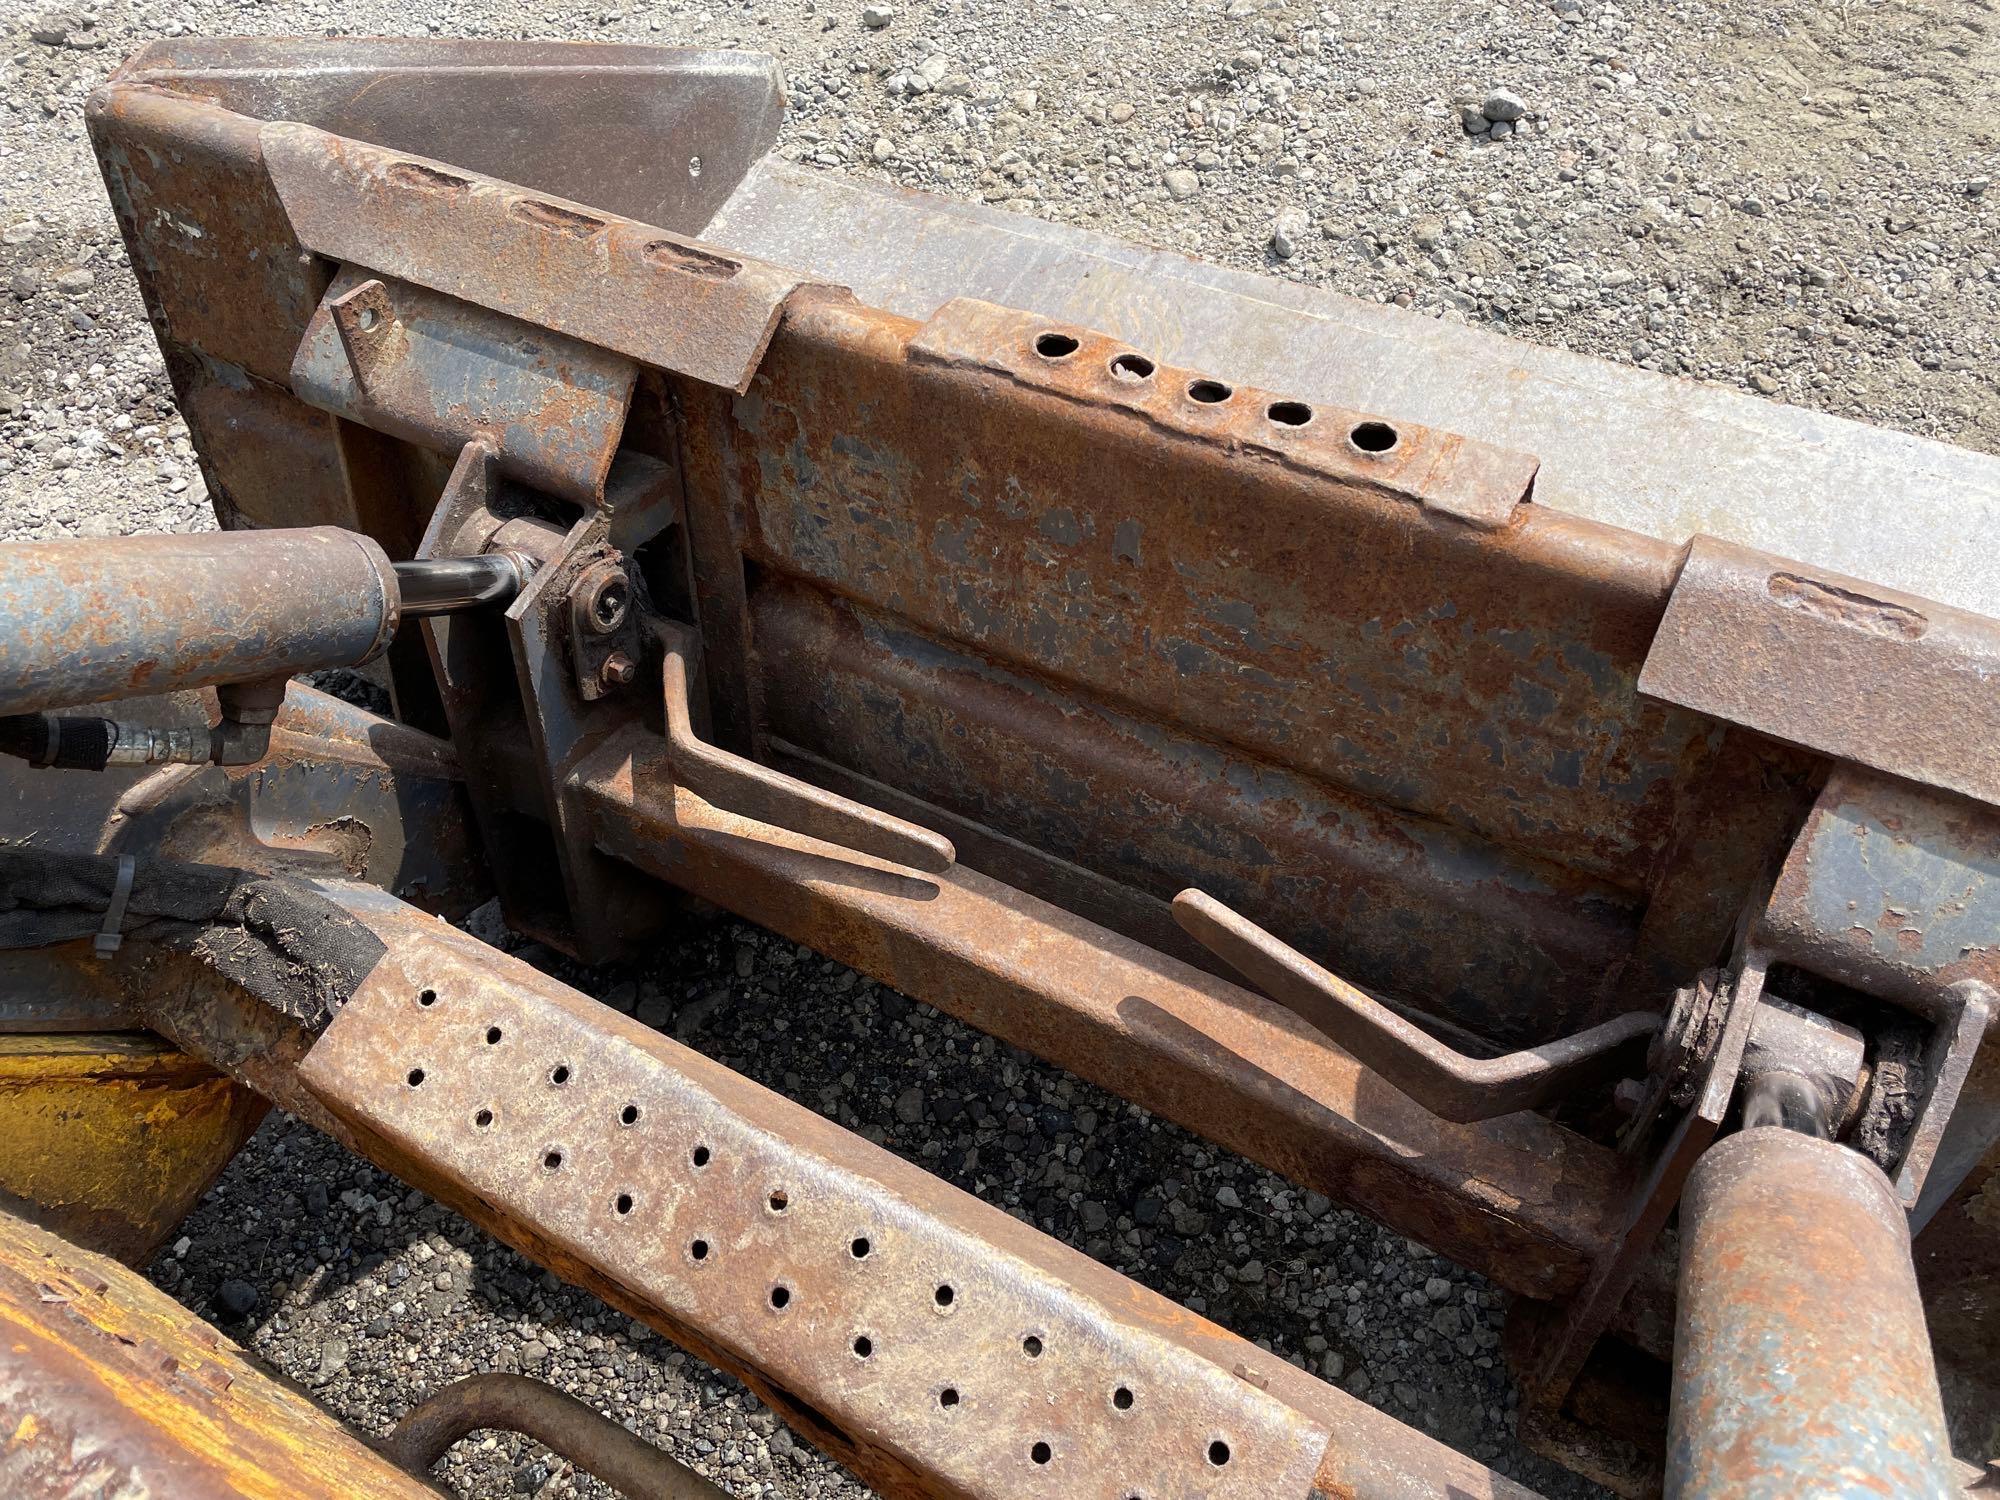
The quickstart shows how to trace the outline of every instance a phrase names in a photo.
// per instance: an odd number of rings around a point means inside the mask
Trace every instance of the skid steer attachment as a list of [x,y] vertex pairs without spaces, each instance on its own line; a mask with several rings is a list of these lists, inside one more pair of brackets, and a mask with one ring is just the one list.
[[[641,953],[696,898],[734,911],[1092,1080],[1478,1270],[1517,1295],[1507,1340],[1532,1441],[1627,1495],[1940,1497],[1978,1484],[2000,1363],[2000,1053],[1984,1041],[2000,975],[2000,460],[777,161],[778,79],[754,56],[499,43],[177,41],[132,58],[91,103],[95,149],[224,530],[219,535],[0,548],[0,760],[11,819],[0,861],[2,1087],[46,1056],[132,1054],[208,1097],[208,1134],[165,1141],[154,1201],[93,1213],[105,1176],[27,1112],[48,1161],[0,1161],[9,1204],[72,1237],[136,1259],[160,1238],[270,1100],[728,1371],[883,1494],[1018,1497],[1505,1497],[1518,1485],[442,921],[496,893],[511,926],[590,963]],[[185,1379],[79,1404],[49,1372],[98,1359],[71,1339],[11,1353],[8,1422],[125,1434],[110,1463],[155,1494],[237,1411],[184,1425]],[[559,1432],[632,1492],[703,1494],[700,1483],[543,1390],[485,1383],[439,1393],[384,1446],[417,1469],[474,1421]],[[297,674],[360,665],[394,688],[395,723],[314,692]],[[47,1445],[0,1445],[10,1492],[66,1494]],[[287,1407],[269,1421],[321,1453],[352,1441]],[[29,1297],[0,1233],[0,1303]]]

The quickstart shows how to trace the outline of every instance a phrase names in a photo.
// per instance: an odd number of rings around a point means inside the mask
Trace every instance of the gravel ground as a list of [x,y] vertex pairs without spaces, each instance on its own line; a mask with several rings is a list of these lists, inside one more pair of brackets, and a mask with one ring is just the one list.
[[[5,0],[0,28],[0,536],[201,528],[208,506],[83,135],[81,103],[114,63],[152,35],[311,32],[630,39],[775,51],[786,68],[794,109],[780,150],[823,167],[988,201],[1266,272],[2000,452],[1994,379],[2000,281],[1993,236],[2000,52],[1990,0],[1724,0],[1623,6],[1598,0],[1313,5],[1253,0],[1015,0],[1011,4],[665,3],[621,11],[450,3],[176,0],[49,11]],[[1500,1297],[1481,1280],[1069,1077],[746,925],[693,928],[634,972],[584,974],[538,949],[527,956],[1481,1458],[1558,1496],[1593,1493],[1513,1441],[1511,1388],[1494,1353]],[[743,1496],[849,1496],[859,1487],[788,1435],[748,1393],[302,1128],[274,1120],[232,1167],[152,1273],[348,1417],[375,1430],[445,1377],[486,1368],[530,1369],[629,1421]],[[532,1445],[492,1438],[460,1446],[443,1471],[466,1496],[590,1491]]]

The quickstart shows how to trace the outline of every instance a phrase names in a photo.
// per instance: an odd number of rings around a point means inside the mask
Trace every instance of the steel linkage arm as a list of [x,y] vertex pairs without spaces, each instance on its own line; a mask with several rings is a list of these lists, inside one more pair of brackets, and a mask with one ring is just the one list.
[[1180,926],[1210,951],[1406,1095],[1448,1121],[1471,1122],[1539,1108],[1571,1098],[1586,1088],[1638,1074],[1662,1018],[1651,1012],[1630,1013],[1544,1045],[1492,1058],[1468,1058],[1206,894],[1188,889],[1175,898],[1174,915]]
[[713,806],[680,784],[660,738],[637,731],[608,742],[572,772],[599,848],[704,899],[715,901],[1154,1110],[1301,1183],[1347,1202],[1531,1297],[1571,1291],[1607,1243],[1599,1206],[1624,1192],[1623,1164],[1609,1151],[1534,1114],[1472,1126],[1449,1123],[1384,1083],[1281,1006],[962,864],[927,877]]

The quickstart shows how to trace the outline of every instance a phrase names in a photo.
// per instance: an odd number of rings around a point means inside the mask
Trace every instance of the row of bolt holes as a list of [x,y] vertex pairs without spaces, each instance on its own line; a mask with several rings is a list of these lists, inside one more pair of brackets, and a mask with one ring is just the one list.
[[[1391,425],[1376,420],[1358,423],[1349,434],[1350,442],[1363,453],[1380,454],[1393,450],[1400,438]],[[1153,361],[1138,353],[1126,352],[1114,356],[1109,367],[1114,377],[1135,382],[1150,379],[1157,369]],[[1281,426],[1302,427],[1313,421],[1313,409],[1304,403],[1280,400],[1266,408],[1266,419]],[[1033,342],[1037,355],[1055,362],[1072,356],[1080,346],[1076,337],[1056,332],[1044,332]],[[1196,379],[1187,388],[1187,397],[1198,404],[1215,405],[1229,401],[1235,393],[1229,385],[1210,379]]]
[[[1226,1440],[1214,1439],[1207,1448],[1208,1463],[1219,1468],[1230,1461],[1232,1451]],[[780,1283],[772,1287],[767,1298],[774,1310],[784,1311],[793,1300],[790,1288]],[[1137,1398],[1129,1387],[1121,1385],[1112,1391],[1112,1406],[1121,1412],[1132,1409]],[[955,1287],[946,1282],[934,1288],[934,1303],[941,1311],[951,1308],[956,1301]],[[790,1206],[789,1193],[781,1188],[771,1191],[766,1203],[773,1214],[784,1214]],[[1036,1465],[1046,1465],[1055,1457],[1052,1446],[1044,1440],[1031,1445],[1030,1458]],[[698,1143],[689,1157],[695,1170],[705,1169],[714,1160],[710,1146]],[[1025,1335],[1021,1347],[1026,1358],[1040,1359],[1046,1346],[1038,1335]],[[566,1063],[556,1063],[549,1072],[549,1082],[556,1087],[567,1086],[574,1074]],[[873,1339],[864,1334],[856,1336],[850,1347],[857,1358],[868,1360],[874,1353]],[[689,1257],[698,1263],[707,1261],[711,1250],[708,1240],[699,1237],[689,1242]],[[949,1411],[960,1403],[960,1392],[948,1385],[938,1392],[938,1406]],[[642,1112],[636,1103],[626,1103],[619,1112],[619,1124],[629,1127],[638,1123]],[[858,1236],[849,1243],[850,1254],[857,1260],[866,1258],[873,1248],[870,1239]],[[636,1203],[631,1193],[621,1191],[612,1203],[619,1216],[630,1215]],[[560,1148],[551,1148],[542,1156],[545,1170],[560,1170],[565,1160]],[[420,1088],[428,1076],[422,1067],[411,1068],[405,1078],[410,1088]],[[482,1107],[473,1117],[475,1127],[484,1130],[494,1123],[493,1111]],[[490,1025],[485,1035],[486,1044],[496,1046],[505,1038],[502,1028]],[[425,989],[418,992],[418,1005],[429,1009],[437,1001],[435,990]]]

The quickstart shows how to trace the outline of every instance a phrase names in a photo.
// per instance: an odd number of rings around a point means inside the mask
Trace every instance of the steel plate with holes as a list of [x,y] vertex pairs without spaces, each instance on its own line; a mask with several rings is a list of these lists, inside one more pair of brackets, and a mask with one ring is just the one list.
[[263,160],[300,243],[318,254],[408,281],[616,351],[650,365],[743,392],[758,366],[787,296],[808,279],[786,269],[724,255],[667,231],[439,163],[345,139],[304,125],[273,122],[258,136]]
[[[447,1180],[620,1286],[787,1391],[810,1392],[812,1414],[855,1442],[933,1476],[925,1492],[970,1495],[1300,1497],[1310,1495],[1330,1431],[1277,1393],[1291,1373],[1259,1351],[656,1034],[440,928],[412,985],[379,968],[312,1049],[300,1076],[328,1106],[397,1152],[420,1154]],[[1092,1276],[1117,1291],[1113,1298],[1078,1290]]]

